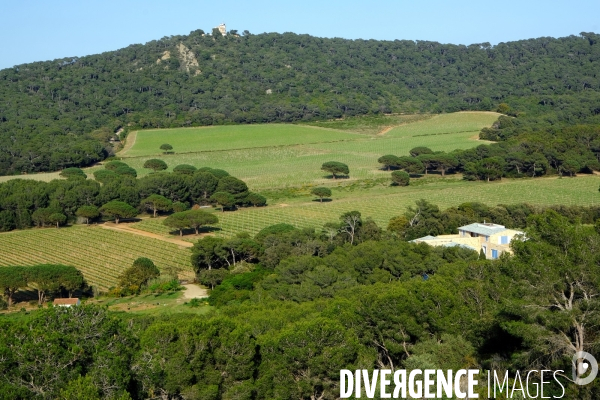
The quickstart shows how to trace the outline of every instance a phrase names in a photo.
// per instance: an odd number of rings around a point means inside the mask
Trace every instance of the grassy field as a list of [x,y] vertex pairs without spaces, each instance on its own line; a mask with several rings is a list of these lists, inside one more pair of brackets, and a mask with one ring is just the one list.
[[191,128],[145,130],[136,132],[135,143],[129,150],[124,150],[120,155],[125,157],[148,156],[161,155],[163,151],[158,148],[164,143],[172,144],[175,153],[201,152],[221,150],[244,149],[263,147],[273,147],[332,141],[352,140],[357,138],[357,134],[317,127],[288,124],[259,124],[257,125],[235,125]]
[[178,292],[174,292],[159,294],[146,294],[121,298],[100,297],[99,299],[94,299],[88,300],[87,304],[99,304],[107,307],[112,311],[130,312],[138,314],[160,316],[166,316],[183,313],[194,314],[205,314],[211,309],[203,299],[196,308],[189,305],[189,299],[185,299],[182,290]]
[[[148,158],[162,158],[171,168],[180,164],[190,164],[198,167],[205,166],[224,169],[248,183],[252,190],[259,190],[307,185],[326,185],[335,184],[319,169],[323,162],[333,160],[349,164],[351,180],[372,179],[388,175],[379,169],[378,158],[385,154],[407,155],[410,149],[417,146],[426,146],[436,150],[450,151],[455,149],[472,147],[484,143],[473,139],[483,127],[491,125],[497,118],[497,113],[455,113],[432,116],[412,116],[380,118],[371,124],[362,124],[360,118],[343,121],[331,121],[329,125],[349,130],[343,131],[320,127],[278,124],[270,125],[226,126],[220,127],[141,131],[136,134],[135,142],[130,150],[121,155],[124,161],[136,169],[141,177],[150,172],[142,167]],[[158,145],[169,141],[176,149],[183,146],[186,152],[166,155],[157,154]],[[382,135],[363,133],[369,129],[373,132],[403,123]],[[184,146],[185,138],[189,138],[190,142]]]
[[18,175],[4,176],[0,176],[0,183],[5,182],[12,179],[21,179],[36,180],[48,182],[55,179],[63,179],[59,175],[60,172],[47,172],[49,173],[26,174]]
[[[277,223],[289,223],[299,227],[321,227],[324,223],[337,220],[342,213],[354,210],[360,211],[364,217],[372,217],[380,227],[385,228],[392,217],[403,214],[408,206],[414,205],[416,200],[425,199],[443,208],[456,206],[464,202],[475,201],[490,205],[524,203],[543,205],[600,205],[600,196],[598,192],[599,176],[581,176],[576,178],[544,178],[513,180],[505,180],[498,182],[463,182],[460,177],[430,178],[423,184],[413,180],[414,185],[407,187],[392,187],[380,184],[368,189],[341,186],[333,189],[333,201],[322,203],[311,201],[312,197],[299,195],[296,199],[287,199],[285,203],[275,203],[263,208],[246,208],[233,212],[217,213],[219,220],[217,236],[230,237],[239,232],[247,232],[253,235],[265,227]],[[132,226],[138,229],[169,236],[170,229],[162,225],[162,218],[145,220]],[[196,236],[190,235],[183,238],[192,241],[198,240]]]
[[42,263],[58,263],[74,266],[82,271],[88,283],[101,289],[106,289],[117,284],[117,277],[139,257],[147,257],[153,260],[159,268],[170,266],[181,268],[185,276],[192,276],[189,250],[161,240],[120,232],[111,231],[98,226],[74,226],[58,229],[51,228],[16,231],[0,234],[0,266],[13,265],[32,265]]

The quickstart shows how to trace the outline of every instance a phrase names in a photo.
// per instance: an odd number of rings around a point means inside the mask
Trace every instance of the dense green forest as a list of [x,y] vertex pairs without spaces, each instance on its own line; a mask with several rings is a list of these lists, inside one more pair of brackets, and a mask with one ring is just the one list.
[[[309,254],[301,249],[315,237],[298,241],[285,226],[273,227],[251,239],[289,253],[282,261],[270,257],[263,266],[250,272],[236,271],[210,296],[216,307],[206,316],[181,313],[168,317],[144,316],[111,312],[96,306],[84,306],[68,309],[52,308],[0,317],[0,398],[15,399],[41,398],[132,399],[336,399],[339,394],[339,369],[347,368],[457,369],[462,368],[493,369],[500,372],[535,369],[563,369],[569,375],[571,356],[575,350],[598,351],[599,229],[573,222],[551,210],[525,217],[528,240],[514,242],[515,255],[493,260],[479,259],[476,252],[455,248],[432,248],[424,244],[405,243],[395,236],[364,232],[352,245],[347,237],[321,239],[327,249]],[[599,396],[598,381],[583,387],[565,382],[565,398],[593,399]],[[557,384],[545,386],[544,396],[561,396],[562,390]],[[199,262],[200,248],[195,248],[196,265],[206,269],[206,263]],[[463,212],[476,212],[477,207],[465,208]]]
[[524,129],[551,129],[565,125],[600,121],[600,78],[597,67],[600,56],[599,36],[591,32],[557,39],[542,38],[490,45],[486,43],[463,46],[424,41],[389,41],[328,39],[290,33],[278,34],[206,35],[199,29],[186,36],[174,36],[97,55],[26,64],[0,71],[0,174],[56,170],[67,167],[88,165],[111,154],[110,140],[121,129],[150,128],[233,123],[284,122],[332,118],[373,113],[449,112],[463,110],[496,110],[499,104],[507,102]]

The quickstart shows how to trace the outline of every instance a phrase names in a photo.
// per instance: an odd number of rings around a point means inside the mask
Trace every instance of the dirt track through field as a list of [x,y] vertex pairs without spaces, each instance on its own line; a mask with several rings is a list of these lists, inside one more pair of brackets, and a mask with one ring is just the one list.
[[136,139],[137,135],[137,131],[133,131],[128,134],[126,139],[126,143],[123,147],[118,153],[119,157],[124,155],[134,146]]
[[386,126],[388,127],[384,127],[384,129],[377,133],[378,136],[382,136],[389,132],[391,130],[397,126]]
[[118,225],[110,223],[106,223],[101,225],[102,228],[107,229],[123,232],[127,232],[141,236],[152,238],[179,245],[188,248],[193,247],[193,243],[177,239],[164,237],[164,236],[140,230],[122,224]]

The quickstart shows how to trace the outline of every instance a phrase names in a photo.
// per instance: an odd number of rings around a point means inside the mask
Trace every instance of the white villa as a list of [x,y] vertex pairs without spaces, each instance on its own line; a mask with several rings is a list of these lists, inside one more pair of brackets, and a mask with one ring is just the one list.
[[474,223],[464,226],[458,228],[458,234],[450,235],[428,236],[415,239],[410,242],[417,243],[426,243],[432,246],[442,246],[451,247],[458,246],[474,250],[478,252],[483,251],[487,259],[496,259],[504,252],[512,253],[510,246],[511,241],[518,235],[524,235],[524,232],[507,228],[501,224],[485,223]]

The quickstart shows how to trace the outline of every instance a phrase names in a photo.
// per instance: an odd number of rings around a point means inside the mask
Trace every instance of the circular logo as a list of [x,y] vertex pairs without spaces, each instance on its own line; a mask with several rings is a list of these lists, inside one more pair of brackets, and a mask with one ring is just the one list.
[[[596,377],[598,373],[598,364],[595,358],[589,353],[581,351],[574,354],[572,360],[572,368],[573,380],[575,384],[580,385],[586,385],[593,381]],[[587,374],[587,377],[582,377]]]

